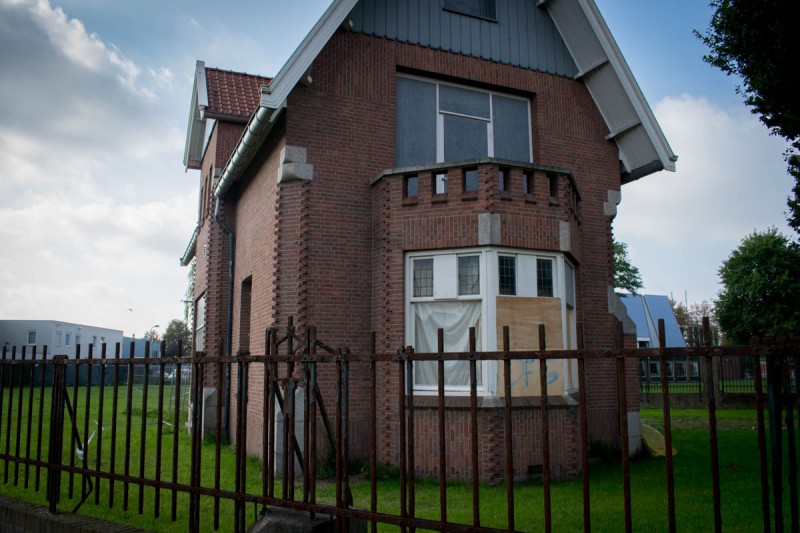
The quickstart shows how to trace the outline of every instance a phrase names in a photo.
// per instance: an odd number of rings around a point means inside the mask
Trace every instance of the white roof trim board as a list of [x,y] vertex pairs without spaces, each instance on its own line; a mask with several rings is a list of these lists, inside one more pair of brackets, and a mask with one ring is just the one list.
[[204,113],[208,106],[207,86],[205,72],[205,62],[197,60],[196,64],[194,82],[192,93],[192,97],[183,162],[186,169],[199,169],[202,162],[202,158],[204,146],[203,145],[205,134],[205,118]]
[[579,71],[578,77],[584,81],[610,131],[607,138],[615,141],[619,149],[622,166],[622,182],[626,183],[663,169],[675,172],[677,157],[673,152],[639,86],[593,0],[538,0],[538,4],[546,8],[571,53]]
[[[674,171],[676,158],[593,0],[537,0],[537,4],[546,8],[568,48],[580,72],[579,76],[586,84],[611,133],[608,137],[618,144],[622,165],[622,183],[628,182],[663,169]],[[306,77],[313,62],[335,32],[347,19],[359,0],[334,0],[271,82],[261,90],[261,102],[251,117],[231,157],[223,169],[214,195],[221,197],[241,177],[286,105],[286,100],[296,84]]]

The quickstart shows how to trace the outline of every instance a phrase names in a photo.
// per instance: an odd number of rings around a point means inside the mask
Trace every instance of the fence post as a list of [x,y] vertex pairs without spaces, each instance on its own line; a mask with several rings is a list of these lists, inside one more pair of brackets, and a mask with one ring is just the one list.
[[767,357],[768,405],[772,471],[774,517],[775,532],[782,532],[784,528],[783,513],[783,495],[782,466],[783,462],[781,414],[783,409],[783,402],[781,386],[783,361],[783,357],[773,357]]
[[60,499],[61,473],[63,446],[64,418],[64,396],[66,392],[65,371],[65,364],[66,356],[60,355],[53,358],[54,368],[53,383],[51,401],[51,422],[49,446],[48,451],[47,500],[49,504],[49,512],[54,515],[57,511],[57,505]]

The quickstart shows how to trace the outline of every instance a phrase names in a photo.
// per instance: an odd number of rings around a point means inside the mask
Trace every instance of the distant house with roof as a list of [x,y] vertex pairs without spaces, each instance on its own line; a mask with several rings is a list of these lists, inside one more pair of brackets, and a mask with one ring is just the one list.
[[[660,319],[664,319],[665,339],[665,347],[685,347],[686,343],[668,297],[663,295],[638,295],[624,294],[619,296],[636,327],[637,347],[642,348],[656,348],[661,347],[659,340],[658,323]],[[688,357],[681,359],[668,361],[668,377],[673,381],[692,381],[700,378],[699,365],[697,357]],[[660,375],[660,362],[655,359],[646,360],[642,359],[640,366],[640,377],[644,379],[658,379]]]
[[668,297],[661,295],[621,294],[621,299],[627,310],[629,316],[636,325],[637,347],[642,348],[653,348],[660,347],[658,331],[658,320],[663,318],[665,325],[666,347],[685,347],[686,344]]

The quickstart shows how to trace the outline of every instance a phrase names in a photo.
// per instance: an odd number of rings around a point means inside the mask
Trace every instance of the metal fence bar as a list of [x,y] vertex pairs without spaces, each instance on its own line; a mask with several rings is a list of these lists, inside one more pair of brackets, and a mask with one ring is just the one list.
[[469,346],[470,358],[469,362],[470,390],[470,412],[471,452],[472,488],[472,511],[473,525],[477,527],[481,525],[480,524],[479,461],[478,432],[477,397],[477,372],[476,368],[477,362],[475,328],[470,326],[469,331]]
[[162,340],[160,346],[160,353],[162,358],[159,362],[158,391],[157,425],[156,436],[156,456],[155,473],[156,483],[154,497],[154,515],[156,519],[160,516],[161,488],[162,447],[164,416],[164,396],[165,364],[162,360],[166,353],[166,342]]
[[[13,346],[11,352],[9,371],[10,375],[8,381],[8,403],[6,435],[5,455],[10,458],[11,452],[12,416],[13,412],[14,394],[14,383],[16,352],[16,346]],[[8,483],[10,468],[9,459],[6,459],[4,466],[4,484]]]
[[[552,529],[552,511],[550,477],[550,446],[549,423],[547,384],[547,367],[546,358],[539,359],[541,407],[540,411],[541,421],[542,443],[542,470],[543,492],[544,516],[544,530],[549,533]],[[544,324],[539,324],[538,328],[539,350],[543,352],[546,350],[546,333]]]
[[[343,470],[343,501],[345,509],[350,509],[353,504],[352,496],[350,486],[350,393],[349,389],[350,383],[350,362],[345,359],[342,364],[343,372],[342,383],[343,387],[342,396],[342,438],[341,443]],[[338,519],[342,524],[345,531],[349,531],[350,520],[348,515],[340,515]],[[413,485],[412,483],[411,494],[413,499]],[[341,354],[346,355],[344,348]]]
[[[2,360],[0,360],[0,428],[2,428],[2,421],[3,405],[7,387],[5,385],[5,370],[7,366],[6,362],[7,354],[7,347],[3,345],[2,352]],[[4,483],[7,483],[9,463],[9,459],[5,457],[4,462]],[[10,407],[6,419],[7,426],[6,431],[6,435],[7,439],[10,434],[11,414]],[[8,441],[7,441],[6,448],[6,457],[8,456]],[[8,386],[9,391],[14,390],[9,387]],[[13,380],[9,380],[10,384]],[[13,376],[13,369],[12,371],[12,378]]]
[[[84,425],[82,453],[81,461],[84,467],[88,467],[88,461],[89,453],[88,449],[91,438],[89,434],[90,424],[90,418],[92,379],[92,367],[91,362],[94,355],[94,344],[89,344],[87,352],[87,359],[90,364],[85,365],[86,371],[85,403],[84,408]],[[84,498],[87,493],[87,484],[92,483],[88,476],[82,475],[82,484],[81,494]],[[76,379],[78,378],[80,366],[76,366]],[[75,406],[76,412],[76,425],[77,423],[77,405]]]
[[[415,450],[415,424],[414,401],[414,387],[410,385],[407,389],[407,431],[408,441],[407,445],[408,491],[408,513],[412,520],[416,517],[416,498],[415,485],[416,481]],[[413,384],[413,364],[409,363],[406,366],[406,379],[408,384]],[[410,530],[412,533],[416,530],[413,524]]]
[[438,375],[437,386],[437,406],[439,461],[439,484],[440,520],[444,522],[447,521],[447,459],[446,452],[447,448],[446,437],[445,400],[445,374],[444,351],[444,331],[440,327],[437,331],[437,354],[440,358],[437,362],[437,371]]
[[[28,405],[27,416],[27,429],[26,436],[25,459],[31,459],[31,443],[33,420],[34,377],[35,373],[36,345],[32,348],[29,378]],[[29,472],[30,462],[25,462],[24,481],[24,488],[27,489],[29,485]]]
[[[578,357],[579,403],[580,447],[582,473],[581,471],[582,485],[583,519],[583,528],[585,533],[591,532],[591,516],[589,470],[589,440],[586,383],[586,376],[585,359]],[[582,325],[578,325],[577,330],[577,343],[578,349],[583,349],[583,330]]]
[[[783,380],[783,395],[785,399],[786,410],[785,411],[785,421],[787,433],[787,457],[789,464],[788,481],[790,496],[790,501],[798,502],[797,467],[796,442],[795,434],[794,415],[794,402],[792,397],[790,372],[794,371],[787,368],[782,372]],[[790,505],[791,521],[791,532],[796,533],[800,528],[798,521],[798,505]],[[783,364],[787,365],[788,361]]]
[[[18,486],[19,476],[19,472],[21,447],[22,423],[22,419],[24,391],[24,365],[20,365],[18,373],[17,392],[18,392],[17,409],[17,416],[15,442],[15,458],[17,459],[14,464],[14,486]],[[26,358],[26,346],[22,347],[20,362],[24,362]]]
[[[664,429],[665,447],[666,451],[665,458],[667,501],[668,525],[668,529],[670,533],[675,533],[676,529],[676,518],[674,486],[674,474],[671,419],[670,394],[669,387],[666,377],[667,359],[663,354],[660,358],[662,401],[662,408]],[[658,319],[658,328],[659,348],[666,347],[666,339],[664,319]]]
[[[616,363],[618,390],[619,416],[619,428],[622,468],[623,472],[623,492],[625,532],[630,533],[632,529],[631,488],[630,481],[630,459],[629,444],[628,440],[629,436],[627,406],[627,390],[626,367],[626,359],[622,357],[617,357]],[[617,322],[617,331],[616,340],[618,349],[624,349],[624,337],[621,322]]]
[[399,472],[400,504],[401,532],[406,533],[405,519],[408,517],[406,496],[407,492],[407,471],[406,452],[407,448],[406,431],[406,423],[407,417],[405,401],[407,384],[405,366],[412,364],[408,359],[413,353],[413,349],[409,345],[399,359],[399,382],[398,393],[399,399],[398,403],[399,437],[399,461],[400,465]]
[[[177,346],[177,353],[178,361],[174,368],[175,374],[174,380],[175,402],[175,409],[173,421],[173,436],[172,459],[172,483],[177,484],[178,479],[179,437],[178,433],[180,420],[181,392],[183,367],[180,359],[183,355],[181,341]],[[171,519],[173,522],[177,520],[177,489],[173,488],[171,498]]]
[[[145,343],[144,366],[144,378],[142,402],[142,409],[140,431],[140,444],[139,475],[140,479],[144,479],[145,475],[145,461],[147,434],[147,414],[149,390],[149,361],[151,353],[151,341],[147,340]],[[142,515],[144,510],[144,485],[139,482],[138,499],[138,514]]]
[[128,511],[129,495],[129,486],[128,479],[130,475],[130,456],[132,415],[133,393],[134,369],[134,353],[135,345],[131,341],[127,368],[126,399],[126,416],[125,439],[124,468],[124,473],[125,479],[123,482],[123,510]]
[[98,473],[95,477],[94,501],[95,505],[99,505],[100,501],[100,479],[99,472],[101,471],[102,459],[102,450],[104,418],[105,389],[107,350],[107,344],[102,342],[101,349],[101,362],[99,376],[99,387],[97,430],[97,447],[95,464],[95,468]]
[[305,329],[305,341],[304,354],[307,356],[301,364],[301,374],[304,393],[303,398],[303,407],[304,411],[303,424],[303,462],[302,467],[303,481],[303,502],[308,504],[310,495],[310,460],[312,456],[310,452],[310,425],[309,414],[311,409],[310,366],[311,346],[315,343],[316,339],[312,339],[312,328],[307,326]]
[[764,413],[764,395],[762,379],[761,362],[760,356],[753,356],[754,364],[756,369],[754,374],[755,384],[756,404],[757,434],[759,451],[760,473],[761,499],[764,532],[768,533],[771,529],[768,470],[767,464],[766,435]]
[[[269,470],[268,466],[270,461],[269,448],[269,444],[273,439],[274,432],[271,432],[272,428],[271,419],[269,415],[270,401],[272,386],[270,379],[269,357],[272,346],[272,336],[274,332],[271,328],[267,328],[264,332],[264,351],[266,356],[264,359],[264,385],[262,391],[262,409],[261,418],[263,422],[261,426],[261,457],[262,461],[261,474],[261,494],[266,497],[269,493]],[[267,505],[261,505],[261,516],[265,516],[267,512]]]
[[[714,505],[714,518],[715,532],[722,532],[722,513],[721,508],[719,458],[717,429],[716,406],[713,366],[712,357],[706,355],[706,377],[707,403],[709,426],[709,432],[712,485],[712,493]],[[707,317],[703,318],[703,327],[704,341],[706,346],[711,346],[710,323]]]
[[[75,361],[75,365],[71,366],[73,373],[72,372],[73,381],[72,404],[74,412],[77,414],[78,405],[79,377],[79,368],[78,363],[81,357],[81,345],[76,345]],[[74,480],[75,454],[73,448],[72,441],[70,441],[69,465],[71,469],[68,476],[69,480],[68,499],[72,499],[74,487],[73,486]],[[77,416],[72,421],[73,433],[77,425]]]
[[[215,491],[220,491],[221,473],[221,467],[222,425],[222,416],[224,368],[222,357],[225,354],[223,345],[219,345],[218,352],[220,359],[216,366],[216,390],[215,423],[214,462],[215,466],[214,479],[214,487]],[[213,527],[216,532],[219,528],[219,521],[220,499],[219,494],[213,499]],[[241,381],[241,376],[237,371],[237,381]],[[241,413],[237,412],[237,420]]]
[[[504,434],[505,474],[507,489],[506,497],[507,501],[507,525],[508,529],[513,531],[515,527],[514,488],[513,436],[512,410],[511,371],[511,361],[507,359],[503,362],[504,378],[503,382],[504,402]],[[504,352],[510,352],[510,332],[508,326],[504,326],[502,330],[503,348]],[[447,521],[445,517],[442,521]]]
[[[45,345],[42,351],[41,365],[41,378],[39,392],[38,425],[37,430],[37,442],[36,457],[37,463],[35,473],[35,491],[39,493],[40,487],[40,466],[37,461],[41,461],[42,455],[43,428],[44,412],[44,396],[46,376],[48,347]],[[2,389],[2,370],[0,367],[0,418],[2,415],[2,399],[3,394]]]
[[60,500],[61,482],[61,470],[63,450],[64,418],[64,408],[66,391],[65,374],[65,362],[67,357],[63,355],[54,356],[53,363],[54,367],[50,417],[50,436],[48,452],[47,498],[50,513],[55,514]]
[[[377,512],[377,390],[376,367],[376,360],[370,361],[370,401],[371,411],[370,415],[371,419],[370,444],[370,510],[373,514]],[[376,340],[376,332],[372,331],[370,335],[370,353],[377,353]],[[377,520],[372,520],[370,525],[371,533],[377,533]],[[313,367],[316,369],[316,362]]]
[[335,450],[335,481],[336,485],[335,498],[335,504],[337,512],[336,531],[343,532],[342,521],[338,512],[344,507],[342,493],[343,480],[342,435],[343,372],[341,360],[336,360],[336,396],[335,419],[335,438],[336,443]]
[[309,500],[312,504],[316,503],[316,484],[315,482],[317,473],[316,469],[317,445],[317,398],[315,392],[317,385],[317,364],[315,360],[317,340],[316,335],[316,328],[312,328],[310,338],[310,355],[312,359],[309,369],[309,380],[306,392],[309,409],[307,418],[309,419],[309,450],[306,454],[308,458],[308,469],[310,485],[309,492]]
[[770,436],[772,471],[773,503],[774,515],[774,531],[778,533],[784,531],[783,510],[783,487],[781,482],[782,476],[782,427],[780,417],[782,407],[781,388],[781,379],[782,361],[778,359],[768,359],[767,364],[768,396],[768,404],[770,427]]

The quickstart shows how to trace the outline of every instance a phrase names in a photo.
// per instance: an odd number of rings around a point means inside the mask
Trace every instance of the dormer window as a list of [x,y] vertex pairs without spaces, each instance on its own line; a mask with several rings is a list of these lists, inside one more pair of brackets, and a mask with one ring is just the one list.
[[459,14],[496,21],[497,20],[496,9],[496,0],[444,0],[444,9]]

